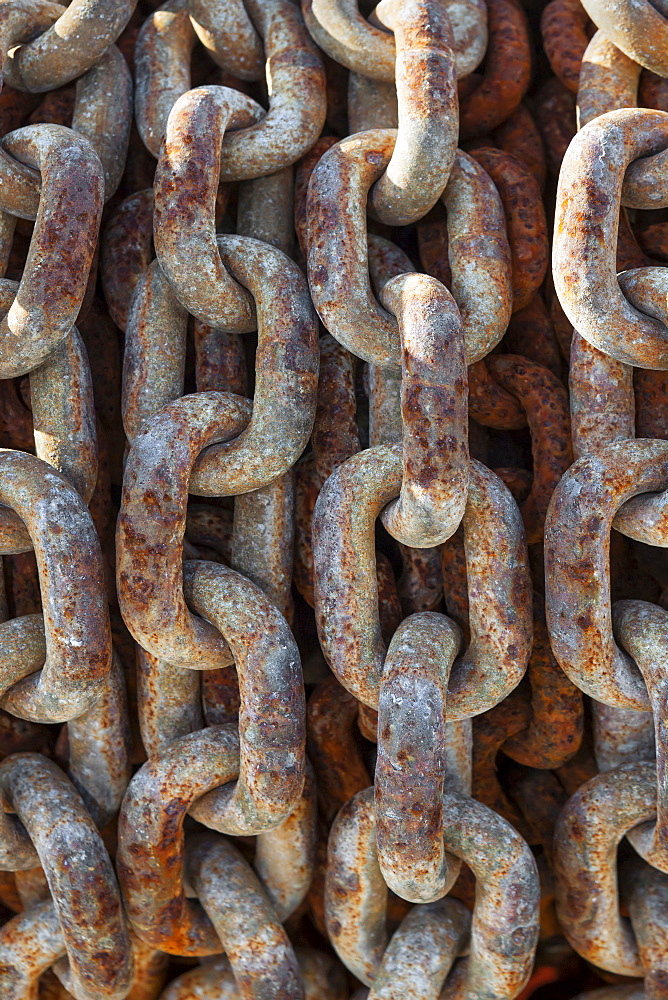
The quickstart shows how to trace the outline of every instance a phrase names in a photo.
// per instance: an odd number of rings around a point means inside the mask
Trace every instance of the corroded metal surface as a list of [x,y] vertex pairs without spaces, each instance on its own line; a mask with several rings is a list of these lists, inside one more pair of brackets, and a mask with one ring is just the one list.
[[375,7],[346,0],[94,0],[0,0],[0,995],[11,1000],[438,1000],[664,1000],[668,995],[668,681],[668,319],[665,266],[668,261],[668,0],[383,0]]

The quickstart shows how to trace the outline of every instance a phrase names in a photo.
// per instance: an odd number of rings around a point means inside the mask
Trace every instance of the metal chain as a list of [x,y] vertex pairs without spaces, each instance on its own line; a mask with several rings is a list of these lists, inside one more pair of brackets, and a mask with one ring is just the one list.
[[662,551],[668,546],[668,184],[668,8],[663,0],[383,0],[376,6],[334,0],[79,0],[0,0],[0,996],[9,1000],[442,1000],[668,1000],[668,571]]

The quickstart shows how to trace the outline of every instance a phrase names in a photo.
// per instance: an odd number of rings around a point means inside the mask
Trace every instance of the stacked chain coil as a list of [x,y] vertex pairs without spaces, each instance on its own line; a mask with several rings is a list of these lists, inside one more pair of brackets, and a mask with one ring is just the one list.
[[300,0],[0,0],[0,1000],[668,1000],[668,218],[668,0]]

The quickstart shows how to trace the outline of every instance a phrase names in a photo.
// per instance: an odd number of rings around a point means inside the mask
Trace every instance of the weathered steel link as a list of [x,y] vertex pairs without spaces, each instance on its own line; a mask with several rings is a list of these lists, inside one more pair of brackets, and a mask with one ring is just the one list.
[[631,59],[662,77],[668,76],[668,62],[666,56],[666,47],[668,43],[668,27],[666,23],[666,15],[663,6],[655,6],[644,0],[637,4],[625,2],[616,6],[608,0],[585,0],[582,6],[600,30]]
[[[269,174],[297,160],[312,145],[322,129],[326,111],[324,74],[320,58],[305,29],[298,10],[289,0],[249,0],[252,17],[263,37],[269,90],[269,110],[256,126],[241,128],[238,135],[229,134],[224,142],[215,139],[217,153],[222,142],[221,163],[221,180],[240,180]],[[138,75],[137,109],[138,127],[149,150],[157,157],[170,113],[175,103],[191,89],[190,55],[195,39],[186,4],[181,0],[170,0],[145,23],[138,41]]]
[[[356,5],[318,0],[314,3],[304,0],[302,7],[307,27],[318,45],[334,59],[360,75],[374,79],[395,82],[396,52],[400,51],[401,40],[394,40],[382,27],[394,29],[392,24],[385,24],[383,13],[390,5],[380,6],[375,10],[371,21],[367,21],[359,12]],[[487,45],[487,12],[484,5],[477,0],[449,0],[444,7],[452,27],[458,77],[469,75],[483,59]]]
[[215,62],[240,80],[257,80],[262,77],[264,66],[262,43],[244,6],[239,0],[227,0],[224,4],[211,2],[211,0],[190,0],[189,7],[193,27],[197,36]]
[[[37,220],[26,264],[15,300],[0,325],[2,352],[0,359],[0,373],[4,379],[26,373],[45,361],[72,329],[82,303],[92,261],[101,217],[104,183],[101,163],[90,143],[70,130],[54,125],[35,125],[6,135],[2,140],[3,150],[41,172],[38,204],[29,206],[27,217]],[[12,214],[15,210],[11,200],[1,207]]]
[[[564,311],[579,333],[594,346],[622,362],[646,368],[663,369],[668,363],[665,358],[665,325],[648,312],[641,311],[626,298],[618,283],[613,251],[620,210],[621,184],[626,166],[635,158],[656,152],[668,142],[668,114],[655,111],[625,109],[600,116],[583,128],[570,145],[560,174],[553,254],[555,287]],[[583,173],[594,175],[590,185],[582,186],[578,180]],[[644,301],[651,292],[643,281],[637,290]],[[592,168],[597,164],[606,164],[605,174]]]
[[[171,743],[148,762],[132,780],[121,811],[119,851],[117,865],[127,913],[136,933],[144,940],[169,953],[193,955],[215,954],[221,951],[221,944],[214,926],[200,906],[186,897],[182,882],[185,842],[183,826],[188,808],[208,826],[220,827],[226,806],[220,810],[218,790],[239,774],[239,740],[233,724],[201,730]],[[307,784],[302,800],[295,813],[296,829],[288,817],[285,835],[280,827],[259,838],[256,866],[279,919],[284,919],[301,901],[310,881],[309,854],[312,849],[313,794]],[[296,888],[295,867],[306,871],[306,886]],[[285,876],[290,891],[283,889]],[[210,792],[203,802],[196,802]]]
[[[81,1000],[90,1000],[101,996],[120,1000],[127,995],[132,972],[130,941],[123,914],[119,892],[110,859],[92,820],[76,791],[55,764],[36,754],[17,754],[6,757],[0,766],[0,782],[5,808],[11,816],[4,815],[0,838],[3,848],[3,865],[9,869],[26,867],[25,860],[9,846],[18,833],[29,840],[44,870],[54,901],[69,963],[59,961],[61,975]],[[75,866],[69,863],[72,858],[82,859]]]
[[[397,448],[378,447],[347,460],[328,480],[317,499],[313,523],[316,617],[322,649],[338,679],[362,702],[375,709],[386,651],[380,628],[373,539],[374,518],[400,490],[400,456]],[[471,642],[453,666],[448,703],[450,720],[464,719],[489,709],[517,684],[525,672],[531,645],[530,587],[525,538],[517,505],[499,479],[482,465],[471,460],[467,508],[463,518],[469,586]],[[512,565],[512,575],[499,569]],[[512,591],[512,602],[505,596]]]
[[[44,621],[44,639],[40,638],[38,625],[26,622],[28,633],[24,633],[24,619],[17,619],[0,626],[10,637],[8,664],[13,672],[4,683],[3,707],[20,717],[41,721],[66,721],[86,711],[98,698],[111,666],[111,639],[100,546],[91,517],[82,500],[62,476],[47,464],[30,455],[4,449],[0,453],[0,500],[22,519],[37,557]],[[17,630],[22,644],[20,666],[10,657]],[[37,634],[29,644],[25,638],[36,630]],[[49,530],[52,523],[58,524],[59,531]]]
[[105,56],[126,25],[133,12],[135,4],[132,0],[100,0],[88,4],[77,2],[64,9],[58,4],[40,0],[39,4],[12,3],[7,5],[10,16],[3,17],[1,45],[5,56],[2,72],[6,82],[17,89],[38,92],[49,91],[79,77]]
[[[375,775],[375,799],[379,863],[386,882],[398,895],[416,902],[427,902],[440,898],[451,888],[459,872],[459,866],[445,854],[442,835],[443,828],[441,790],[470,792],[470,722],[446,724],[447,689],[450,672],[461,643],[461,632],[454,622],[444,616],[426,613],[409,616],[397,629],[388,650],[380,686],[378,708],[378,753]],[[430,707],[426,718],[420,706],[422,702]],[[454,748],[459,759],[452,760]]]
[[553,495],[546,521],[546,547],[545,552],[547,620],[553,651],[562,668],[581,689],[596,700],[621,707],[648,710],[650,705],[644,682],[635,664],[616,644],[612,630],[610,594],[609,547],[610,532],[617,510],[632,496],[666,488],[668,445],[663,440],[627,441],[611,443],[594,455],[583,457],[566,473]]
[[[393,139],[389,130],[377,130],[345,140],[326,153],[315,169],[309,189],[307,212],[309,221],[308,244],[309,283],[313,301],[325,326],[337,340],[359,357],[381,367],[399,367],[400,349],[396,320],[380,306],[370,289],[364,195],[388,161]],[[510,315],[510,258],[500,198],[487,174],[459,150],[443,198],[450,217],[453,270],[453,296],[461,312],[469,365],[485,355],[501,339]],[[480,270],[474,273],[471,265],[473,256]],[[340,209],[345,191],[346,213]],[[337,220],[332,233],[330,219]]]
[[[438,961],[433,957],[435,968],[425,975],[423,998],[516,996],[528,978],[537,936],[537,871],[528,847],[511,827],[486,808],[461,795],[444,794],[444,845],[471,866],[480,884],[473,916],[467,959],[454,968],[451,978],[446,980],[444,994],[440,992],[451,963],[461,945],[463,914],[456,908],[436,904],[436,913],[456,921],[455,926],[441,931]],[[327,928],[334,946],[342,961],[363,982],[371,986],[379,975],[382,987],[384,954],[388,945],[385,915],[387,892],[376,857],[372,789],[359,793],[341,810],[333,826],[329,844],[326,901]],[[488,829],[493,820],[493,845],[485,851],[476,840],[476,830]],[[398,959],[399,940],[387,964]],[[423,961],[427,958],[418,952],[412,962]],[[417,970],[412,963],[406,971],[415,976]],[[412,911],[419,923],[421,907]],[[430,917],[434,912],[434,903],[426,907]]]

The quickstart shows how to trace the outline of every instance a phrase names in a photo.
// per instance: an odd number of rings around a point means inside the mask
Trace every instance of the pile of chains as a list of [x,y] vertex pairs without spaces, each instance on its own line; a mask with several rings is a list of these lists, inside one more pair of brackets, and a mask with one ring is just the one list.
[[379,0],[206,0],[0,0],[0,997],[4,1000],[548,1000],[668,1000],[668,562],[668,188],[668,0]]

